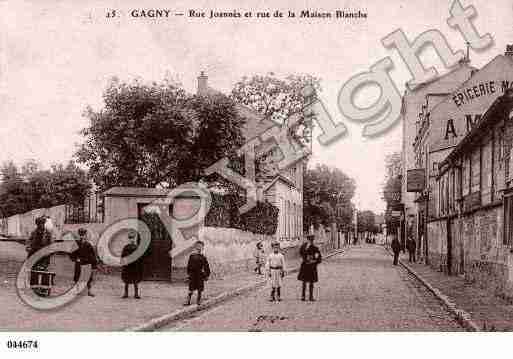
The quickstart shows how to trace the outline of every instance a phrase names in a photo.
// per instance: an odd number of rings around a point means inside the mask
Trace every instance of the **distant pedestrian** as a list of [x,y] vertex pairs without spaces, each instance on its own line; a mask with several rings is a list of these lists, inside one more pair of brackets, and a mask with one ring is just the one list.
[[302,257],[302,261],[299,272],[298,276],[298,280],[302,281],[302,293],[301,300],[304,301],[306,300],[306,288],[307,282],[309,285],[309,301],[316,301],[313,295],[314,283],[318,282],[318,278],[317,265],[321,263],[322,259],[320,251],[318,247],[314,245],[314,235],[307,235],[307,243],[304,243],[300,248],[300,256]]
[[394,237],[391,243],[391,248],[393,252],[394,256],[393,264],[396,265],[398,265],[398,261],[399,255],[401,249],[401,245],[397,237]]
[[256,245],[256,248],[254,253],[255,263],[256,266],[254,270],[257,274],[261,275],[262,274],[262,269],[265,265],[265,251],[264,251],[262,242],[258,242]]
[[204,291],[204,282],[207,281],[210,275],[210,269],[208,261],[206,257],[202,254],[204,246],[204,242],[198,240],[195,244],[194,252],[190,255],[187,266],[187,272],[189,279],[189,290],[187,299],[184,305],[187,306],[191,304],[192,295],[194,291],[197,291],[197,305],[199,306],[201,303],[202,292]]
[[88,296],[95,297],[91,290],[95,272],[97,268],[98,262],[97,256],[94,247],[87,241],[87,230],[84,228],[80,228],[78,231],[78,239],[76,242],[78,248],[70,254],[70,259],[75,262],[74,273],[74,283],[78,282],[80,278],[82,266],[91,265],[91,274],[87,282],[87,292]]
[[409,237],[406,243],[406,245],[409,255],[409,261],[411,264],[412,260],[415,264],[416,260],[416,255],[415,257],[416,251],[416,243],[414,239],[415,238]]
[[272,243],[272,253],[270,253],[267,259],[266,267],[267,273],[269,277],[271,288],[270,302],[278,301],[281,301],[281,287],[285,272],[285,260],[284,256],[280,251],[280,243],[276,241]]
[[[143,274],[143,257],[141,256],[134,261],[130,263],[123,266],[121,276],[124,283],[124,293],[122,298],[128,298],[129,286],[132,283],[134,287],[134,299],[140,299],[139,284],[142,280]],[[140,238],[139,234],[134,231],[130,231],[128,234],[129,243],[125,245],[122,251],[122,258],[126,258],[132,254],[136,251],[140,244]]]

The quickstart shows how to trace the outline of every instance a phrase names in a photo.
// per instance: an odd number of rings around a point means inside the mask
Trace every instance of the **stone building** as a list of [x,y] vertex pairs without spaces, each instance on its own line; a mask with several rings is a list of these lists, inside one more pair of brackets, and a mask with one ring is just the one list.
[[429,224],[430,263],[449,274],[464,275],[467,280],[488,288],[498,295],[513,297],[513,170],[512,166],[513,130],[513,89],[507,89],[483,114],[480,120],[439,165],[439,173],[436,178],[436,219]]
[[408,192],[408,170],[426,168],[426,155],[428,151],[427,139],[429,135],[429,114],[431,110],[453,91],[469,78],[473,68],[469,66],[468,61],[462,61],[457,67],[448,73],[423,84],[418,85],[415,89],[407,88],[403,96],[401,113],[403,130],[402,145],[402,177],[401,202],[404,206],[404,214],[402,224],[404,234],[407,230],[406,225],[410,226],[410,232],[417,242],[417,248],[420,255],[422,244],[419,239],[424,231],[425,218],[424,211],[425,204],[422,200],[426,197],[412,192]]
[[432,255],[438,258],[439,250],[436,234],[430,228],[436,225],[438,215],[436,206],[438,194],[436,180],[438,173],[439,165],[447,156],[481,119],[484,113],[498,97],[504,94],[505,89],[511,86],[513,74],[513,61],[508,50],[505,55],[498,55],[482,68],[478,70],[466,66],[467,70],[466,75],[461,78],[461,83],[449,93],[444,95],[440,94],[435,104],[430,106],[426,103],[420,110],[418,132],[413,143],[414,161],[414,168],[422,168],[425,172],[425,190],[414,195],[417,206],[416,212],[418,220],[417,235],[422,239],[417,247],[421,256],[425,257],[427,263],[431,260]]

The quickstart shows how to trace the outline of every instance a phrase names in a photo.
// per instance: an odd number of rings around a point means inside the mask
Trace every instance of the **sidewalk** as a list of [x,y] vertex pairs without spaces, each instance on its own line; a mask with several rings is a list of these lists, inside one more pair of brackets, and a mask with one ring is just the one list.
[[[2,305],[0,309],[0,331],[117,331],[137,326],[157,318],[182,309],[187,292],[187,283],[142,282],[140,287],[141,300],[136,300],[132,298],[122,299],[123,284],[118,276],[97,273],[93,287],[94,298],[82,295],[70,304],[54,311],[38,311],[24,304],[17,295],[15,286],[16,276],[14,271],[6,271],[4,266],[4,271],[0,271],[0,301]],[[236,291],[238,289],[260,283],[265,278],[250,272],[242,272],[219,279],[212,278],[206,284],[203,301],[206,302],[224,294]],[[66,274],[56,279],[57,285],[54,292],[63,292],[72,286],[71,276]],[[299,266],[299,259],[288,262],[288,268],[293,269]],[[9,259],[18,260],[17,253]],[[3,247],[2,255],[6,256],[7,252]]]
[[421,263],[409,263],[407,254],[401,253],[400,259],[403,264],[411,269],[420,276],[433,287],[437,289],[454,303],[456,307],[469,313],[473,322],[483,331],[513,331],[513,305],[485,290],[480,288],[476,285],[467,283],[463,277],[453,275],[449,276],[430,267]]

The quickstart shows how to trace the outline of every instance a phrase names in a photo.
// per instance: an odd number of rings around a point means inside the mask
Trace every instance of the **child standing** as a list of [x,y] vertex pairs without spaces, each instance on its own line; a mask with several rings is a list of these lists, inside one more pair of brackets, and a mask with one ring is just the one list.
[[204,289],[204,281],[207,281],[210,275],[210,271],[209,264],[206,258],[202,253],[203,252],[204,244],[202,241],[197,241],[194,246],[195,246],[194,251],[190,256],[188,262],[187,268],[187,272],[189,277],[189,291],[187,300],[184,305],[187,306],[191,304],[191,299],[194,291],[197,290],[197,305],[200,305],[201,301],[201,296]]
[[265,253],[263,249],[263,244],[260,242],[258,242],[254,253],[255,262],[256,266],[255,268],[255,272],[260,275],[263,274],[262,271],[262,267],[264,267],[265,263]]
[[284,276],[285,272],[285,259],[282,253],[280,253],[280,244],[277,242],[272,242],[272,253],[268,257],[266,267],[270,279],[270,283],[272,288],[270,300],[273,303],[276,299],[281,302],[281,288],[282,280]]

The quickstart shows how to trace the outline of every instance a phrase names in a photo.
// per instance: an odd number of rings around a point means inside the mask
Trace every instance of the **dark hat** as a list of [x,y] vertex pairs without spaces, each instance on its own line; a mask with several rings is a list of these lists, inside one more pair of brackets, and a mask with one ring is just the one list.
[[40,216],[35,219],[35,223],[37,226],[45,224],[46,220],[46,216]]

